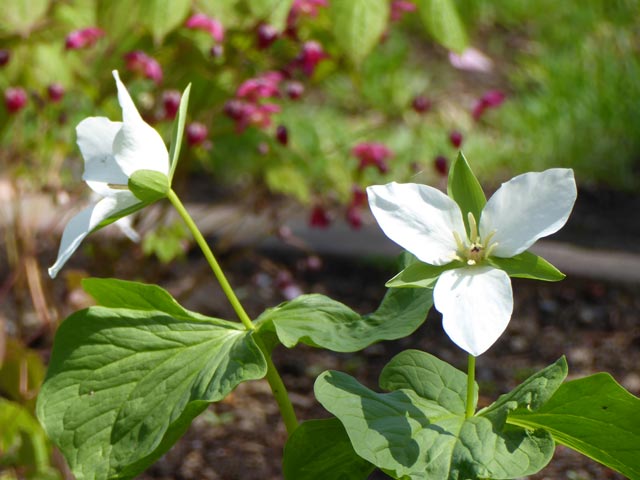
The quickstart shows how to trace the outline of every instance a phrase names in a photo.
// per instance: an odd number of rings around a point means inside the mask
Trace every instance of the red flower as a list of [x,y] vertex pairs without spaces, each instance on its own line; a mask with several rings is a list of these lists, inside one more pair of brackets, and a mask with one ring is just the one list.
[[484,113],[488,108],[497,108],[503,103],[506,98],[506,94],[504,92],[497,90],[492,90],[485,93],[477,102],[474,107],[472,111],[472,115],[475,120],[479,120]]
[[157,61],[142,51],[137,50],[128,53],[125,55],[126,65],[129,70],[144,76],[144,77],[152,80],[158,84],[162,81],[163,73],[161,66]]
[[387,159],[393,156],[393,152],[383,144],[374,142],[366,142],[356,145],[352,150],[352,154],[359,159],[359,171],[369,166],[375,166],[382,173],[386,173],[388,169]]
[[85,48],[92,46],[97,40],[105,34],[100,28],[94,27],[89,27],[82,29],[76,30],[67,35],[65,42],[65,48],[68,50],[73,50]]
[[25,107],[27,102],[27,93],[23,88],[19,87],[10,87],[5,90],[4,94],[5,100],[5,105],[7,109],[10,113],[15,113]]
[[215,41],[219,43],[223,42],[225,33],[223,25],[218,20],[203,14],[195,14],[186,21],[185,26],[190,29],[202,30],[208,32]]

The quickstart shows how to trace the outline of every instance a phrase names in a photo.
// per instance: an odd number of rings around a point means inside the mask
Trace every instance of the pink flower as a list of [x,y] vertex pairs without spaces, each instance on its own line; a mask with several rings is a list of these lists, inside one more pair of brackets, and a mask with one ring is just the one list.
[[491,72],[493,68],[493,61],[480,51],[472,47],[465,49],[460,55],[454,52],[449,52],[449,63],[455,68],[462,70],[486,73]]
[[352,149],[352,154],[359,159],[359,164],[358,169],[361,170],[369,166],[374,166],[378,169],[380,173],[386,173],[388,169],[387,159],[391,157],[393,154],[391,150],[383,144],[374,142],[365,142],[357,145]]
[[414,12],[417,8],[415,4],[409,1],[401,0],[393,0],[391,4],[391,10],[390,15],[391,21],[397,21],[401,20],[405,13]]
[[272,71],[266,73],[259,77],[247,80],[242,83],[237,90],[236,96],[240,98],[247,98],[248,100],[256,102],[261,98],[269,98],[279,96],[279,84],[283,78],[283,75],[279,72]]
[[25,107],[27,102],[27,93],[23,88],[19,87],[10,87],[5,90],[4,94],[5,100],[5,105],[7,109],[10,113],[15,113]]
[[280,106],[276,104],[266,104],[262,105],[238,99],[233,99],[226,103],[224,109],[225,114],[234,120],[236,124],[236,129],[239,133],[245,130],[248,126],[252,125],[261,128],[266,128],[270,126],[272,122],[271,114],[280,112]]
[[144,77],[152,80],[158,84],[162,81],[163,76],[163,72],[161,67],[157,61],[142,51],[137,50],[127,53],[125,56],[126,63],[129,70],[144,76]]
[[95,27],[90,27],[82,29],[76,30],[68,34],[65,41],[65,48],[68,50],[73,50],[80,49],[92,46],[98,39],[104,35],[104,31],[99,28]]
[[195,14],[186,21],[185,26],[191,29],[202,30],[208,32],[215,41],[219,43],[223,42],[225,33],[223,25],[217,20],[204,14]]
[[47,91],[49,99],[53,102],[59,102],[63,98],[65,94],[65,90],[63,86],[58,83],[52,83],[47,87]]
[[204,142],[208,135],[208,131],[207,127],[203,124],[199,122],[193,122],[186,126],[185,131],[187,140],[190,146],[195,146],[201,144]]
[[303,44],[300,54],[296,57],[295,62],[307,76],[312,76],[318,63],[329,57],[324,51],[322,45],[316,41],[308,41]]
[[328,0],[294,0],[291,9],[291,13],[295,16],[300,15],[300,14],[312,17],[316,17],[320,8],[328,6]]
[[162,93],[162,100],[165,114],[165,118],[170,119],[175,118],[179,108],[181,97],[181,93],[177,90],[167,90]]
[[497,108],[503,103],[506,98],[506,96],[504,92],[497,90],[492,90],[485,93],[477,102],[474,107],[472,111],[472,115],[475,120],[479,120],[484,113],[488,108]]

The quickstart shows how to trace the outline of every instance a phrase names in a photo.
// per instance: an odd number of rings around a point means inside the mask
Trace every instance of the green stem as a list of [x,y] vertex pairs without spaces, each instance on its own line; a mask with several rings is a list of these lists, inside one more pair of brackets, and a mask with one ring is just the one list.
[[174,191],[171,188],[167,194],[167,197],[186,224],[203,253],[215,276],[237,315],[247,330],[254,330],[255,327],[239,301],[207,243],[197,226]]
[[[237,315],[247,330],[255,330],[255,326],[249,317],[235,294],[209,246],[195,223],[174,191],[170,188],[167,197],[188,227],[202,251],[215,276]],[[272,360],[269,352],[257,336],[253,336],[267,361],[267,370],[266,377],[277,403],[288,433],[292,433],[298,425],[296,416],[285,386]]]
[[475,367],[476,359],[473,355],[469,355],[468,358],[467,387],[466,410],[466,418],[472,417],[475,413],[474,396],[475,374]]

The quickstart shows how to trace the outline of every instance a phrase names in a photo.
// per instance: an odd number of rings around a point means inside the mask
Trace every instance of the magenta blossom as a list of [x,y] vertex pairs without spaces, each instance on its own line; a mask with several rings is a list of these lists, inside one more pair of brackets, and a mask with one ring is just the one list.
[[322,45],[316,41],[308,41],[303,44],[300,54],[296,58],[294,63],[301,68],[305,75],[312,76],[318,63],[323,60],[329,57],[324,51]]
[[299,15],[303,15],[312,17],[316,17],[320,8],[328,6],[328,0],[294,0],[290,12],[289,16],[295,20]]
[[386,173],[388,169],[387,159],[393,156],[393,152],[382,143],[370,142],[366,142],[356,145],[352,150],[352,155],[359,159],[359,164],[358,169],[362,170],[369,166],[374,166],[378,169],[380,173]]
[[159,63],[153,58],[141,51],[138,50],[127,53],[124,57],[126,61],[127,69],[154,81],[157,84],[161,83],[163,76],[163,72]]
[[7,109],[10,113],[15,113],[24,108],[26,105],[28,97],[26,92],[23,88],[19,87],[10,87],[5,90],[4,94],[5,100],[5,105]]
[[68,50],[73,50],[85,48],[92,46],[98,39],[104,35],[104,31],[96,27],[87,27],[87,28],[76,30],[68,34],[65,41],[65,48]]
[[262,98],[269,98],[279,96],[279,84],[282,80],[283,76],[280,72],[270,71],[258,77],[244,81],[237,90],[236,95],[239,98],[244,98],[255,102]]
[[185,26],[190,29],[202,30],[208,32],[215,41],[219,43],[223,42],[225,33],[223,25],[217,20],[204,14],[195,14],[186,21]]
[[391,21],[400,21],[405,13],[415,12],[417,8],[415,4],[409,1],[403,0],[392,0],[390,8],[390,17]]
[[270,126],[272,122],[271,115],[280,112],[280,106],[276,104],[266,104],[262,105],[238,99],[234,99],[227,102],[224,109],[226,115],[235,121],[237,133],[242,133],[248,126],[252,125],[261,128],[266,128]]
[[325,228],[329,227],[331,223],[331,219],[326,209],[321,205],[315,205],[312,210],[309,219],[309,223],[311,227],[318,228]]
[[472,115],[475,120],[479,120],[484,113],[488,108],[497,108],[503,103],[506,98],[506,94],[499,90],[490,90],[483,95],[477,102],[474,107],[472,111]]

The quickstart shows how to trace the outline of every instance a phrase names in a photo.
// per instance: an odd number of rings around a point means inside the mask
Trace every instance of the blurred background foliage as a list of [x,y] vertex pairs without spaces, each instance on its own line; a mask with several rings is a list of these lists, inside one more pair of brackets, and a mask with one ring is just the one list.
[[[118,69],[145,118],[168,139],[180,92],[192,82],[187,137],[174,187],[189,198],[205,202],[232,201],[258,211],[271,210],[277,223],[283,198],[303,204],[311,226],[326,227],[337,214],[356,229],[366,205],[362,189],[372,183],[409,180],[443,186],[449,162],[462,147],[482,181],[494,185],[516,173],[558,166],[573,167],[581,184],[632,190],[639,188],[640,132],[640,27],[639,0],[139,0],[12,0],[4,3],[0,23],[0,86],[5,102],[0,108],[0,181],[11,184],[14,199],[26,193],[44,193],[61,204],[86,193],[74,129],[80,120],[93,114],[121,118],[111,70]],[[19,331],[0,327],[0,478],[60,478],[51,463],[51,449],[33,414],[34,399],[45,369],[39,356],[25,346],[34,343]],[[5,234],[9,272],[1,290],[3,297],[12,284],[23,285],[20,296],[31,298],[46,328],[56,325],[45,307],[36,258],[38,250],[28,230],[16,216]],[[161,224],[146,236],[142,251],[166,262],[185,253],[185,228]],[[119,253],[100,254],[106,269]]]

